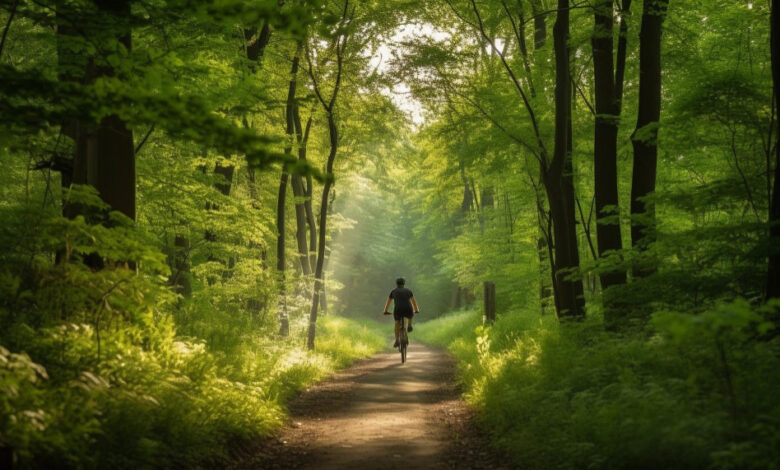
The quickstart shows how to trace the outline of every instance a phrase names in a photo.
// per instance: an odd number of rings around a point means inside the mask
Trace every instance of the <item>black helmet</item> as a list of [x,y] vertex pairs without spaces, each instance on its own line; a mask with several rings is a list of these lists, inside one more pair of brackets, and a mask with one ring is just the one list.
[[398,287],[406,285],[405,284],[405,279],[401,277],[400,277],[396,279],[396,283]]

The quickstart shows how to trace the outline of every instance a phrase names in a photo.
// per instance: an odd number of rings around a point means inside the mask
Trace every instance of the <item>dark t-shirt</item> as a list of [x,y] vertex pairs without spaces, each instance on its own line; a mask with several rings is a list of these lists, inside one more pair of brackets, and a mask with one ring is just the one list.
[[389,296],[394,302],[394,314],[412,314],[413,312],[411,301],[413,295],[412,291],[404,287],[397,287],[396,289],[392,290]]

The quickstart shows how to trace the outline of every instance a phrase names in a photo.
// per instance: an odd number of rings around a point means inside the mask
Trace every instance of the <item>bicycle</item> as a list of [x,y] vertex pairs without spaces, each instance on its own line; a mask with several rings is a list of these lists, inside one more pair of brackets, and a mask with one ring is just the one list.
[[406,362],[407,353],[407,349],[409,342],[406,323],[406,317],[401,317],[401,326],[399,334],[399,350],[401,354],[401,362],[402,364]]

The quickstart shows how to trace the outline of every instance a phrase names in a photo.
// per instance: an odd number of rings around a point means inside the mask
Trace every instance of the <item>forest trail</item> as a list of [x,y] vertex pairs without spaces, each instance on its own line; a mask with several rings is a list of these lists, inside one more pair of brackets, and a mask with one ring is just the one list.
[[284,429],[274,438],[255,443],[242,451],[232,469],[317,469],[321,470],[362,469],[380,470],[399,469],[511,469],[487,445],[487,440],[472,423],[470,411],[460,397],[455,382],[455,361],[443,351],[419,344],[411,344],[406,365],[400,363],[400,355],[396,352],[379,354],[359,362],[331,379],[308,389],[290,403],[290,418]]

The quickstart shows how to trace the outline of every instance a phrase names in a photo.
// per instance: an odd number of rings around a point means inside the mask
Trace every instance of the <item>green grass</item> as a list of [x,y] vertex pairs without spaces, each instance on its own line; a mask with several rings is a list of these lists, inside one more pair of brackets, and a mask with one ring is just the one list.
[[169,330],[144,331],[147,336],[157,336],[152,347],[131,343],[124,336],[105,333],[101,362],[88,364],[82,360],[95,354],[93,331],[88,325],[74,325],[33,332],[29,352],[38,362],[33,361],[27,354],[17,354],[0,347],[0,446],[11,447],[17,455],[20,468],[145,468],[194,467],[210,462],[218,466],[229,442],[268,434],[283,424],[286,401],[298,391],[348,365],[383,348],[387,342],[376,324],[331,316],[320,318],[316,351],[305,351],[302,332],[289,340],[280,341],[258,335],[245,337],[227,353],[209,349],[207,343],[178,338]]
[[579,324],[559,324],[554,317],[539,317],[530,312],[505,312],[493,327],[483,327],[478,312],[461,312],[420,324],[419,339],[448,348],[459,361],[459,376],[467,400],[476,410],[495,443],[504,449],[520,468],[537,469],[609,468],[614,469],[680,469],[703,468],[732,469],[767,469],[780,467],[780,405],[774,397],[780,384],[779,339],[756,339],[768,326],[763,313],[740,301],[696,316],[670,312],[655,314],[650,332],[620,335],[605,333],[598,320],[591,319]]

